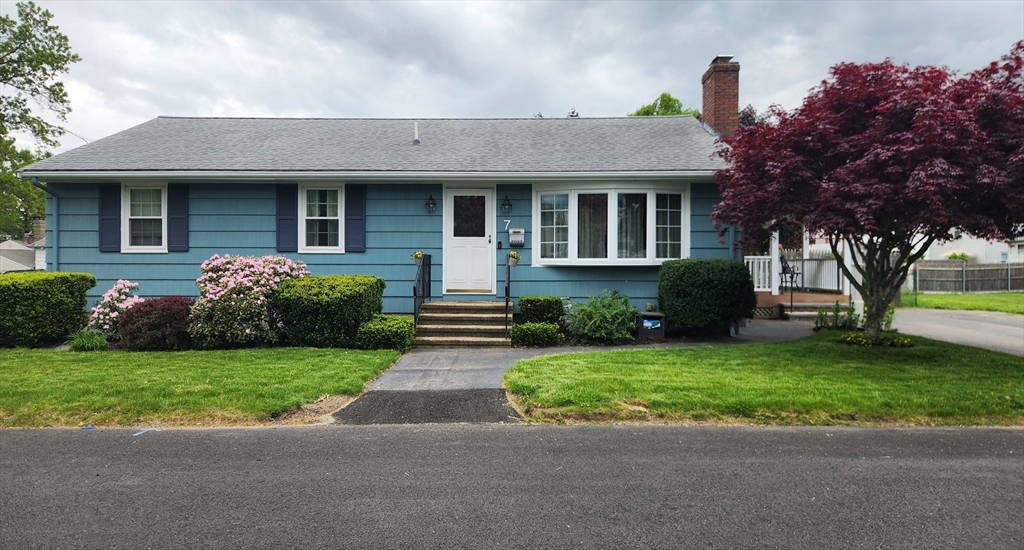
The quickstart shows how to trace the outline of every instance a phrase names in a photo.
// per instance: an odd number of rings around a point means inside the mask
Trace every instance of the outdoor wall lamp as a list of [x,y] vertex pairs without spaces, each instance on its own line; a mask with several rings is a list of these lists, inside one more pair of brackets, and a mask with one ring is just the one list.
[[434,212],[436,208],[436,202],[433,198],[431,193],[426,202],[426,208],[428,212]]
[[501,204],[502,212],[504,213],[508,213],[510,212],[512,208],[512,204],[506,194],[506,196],[504,199]]

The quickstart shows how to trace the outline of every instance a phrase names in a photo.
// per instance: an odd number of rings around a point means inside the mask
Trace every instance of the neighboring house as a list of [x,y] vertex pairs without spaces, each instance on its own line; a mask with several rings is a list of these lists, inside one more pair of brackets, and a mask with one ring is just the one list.
[[[287,119],[162,117],[21,169],[21,178],[36,178],[52,191],[47,200],[47,270],[92,272],[100,282],[90,295],[94,300],[121,278],[139,282],[141,296],[196,295],[200,264],[215,254],[250,255],[282,254],[305,262],[313,274],[371,274],[386,279],[385,312],[411,312],[415,266],[409,255],[417,250],[432,255],[434,300],[493,300],[503,296],[506,252],[517,250],[524,258],[512,272],[512,295],[551,295],[581,300],[607,289],[621,291],[637,305],[657,301],[658,266],[667,258],[734,258],[735,232],[720,238],[708,215],[720,198],[712,174],[725,165],[715,156],[715,131],[731,133],[737,124],[739,64],[718,56],[704,75],[704,124],[692,117],[656,117],[529,119]],[[510,231],[525,229],[524,247],[510,249]]]
[[1024,239],[1007,243],[1002,241],[990,241],[965,235],[945,243],[933,244],[926,253],[924,260],[940,260],[945,259],[951,254],[962,253],[968,255],[971,263],[988,264],[1012,262],[1024,262]]
[[33,250],[32,246],[21,241],[11,240],[0,242],[0,273],[5,273],[11,271],[26,271],[35,269],[36,252]]

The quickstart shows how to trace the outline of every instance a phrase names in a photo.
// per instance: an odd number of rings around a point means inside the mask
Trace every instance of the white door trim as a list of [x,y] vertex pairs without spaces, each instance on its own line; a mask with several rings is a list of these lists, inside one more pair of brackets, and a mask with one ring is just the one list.
[[[442,258],[443,266],[443,294],[452,295],[497,295],[496,273],[496,261],[495,242],[496,236],[495,189],[494,185],[475,185],[463,187],[444,187],[443,222],[444,229]],[[473,194],[485,196],[485,228],[487,232],[487,254],[474,256],[472,258],[481,262],[486,262],[486,285],[491,288],[464,288],[466,284],[454,284],[453,279],[460,264],[465,265],[466,259],[458,259],[453,246],[454,212],[454,198],[456,194]]]

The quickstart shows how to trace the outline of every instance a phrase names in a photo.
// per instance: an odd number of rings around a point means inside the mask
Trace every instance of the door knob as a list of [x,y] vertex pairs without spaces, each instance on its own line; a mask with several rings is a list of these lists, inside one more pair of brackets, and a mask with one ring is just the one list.
[[492,236],[490,235],[488,235],[488,243],[490,244],[492,241]]

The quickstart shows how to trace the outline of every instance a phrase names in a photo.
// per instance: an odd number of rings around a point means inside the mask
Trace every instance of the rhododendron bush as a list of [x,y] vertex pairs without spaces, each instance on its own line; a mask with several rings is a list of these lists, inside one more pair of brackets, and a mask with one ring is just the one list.
[[195,347],[203,349],[265,346],[274,344],[278,338],[278,328],[270,307],[271,298],[281,283],[286,280],[305,276],[309,274],[305,264],[280,256],[265,256],[260,258],[247,256],[215,255],[201,265],[202,274],[196,282],[201,295],[193,306],[189,321],[189,334]]
[[88,330],[116,335],[120,315],[133,305],[142,302],[143,298],[133,295],[138,289],[138,284],[128,280],[118,280],[114,286],[103,295],[99,304],[92,308],[90,318],[87,326]]

